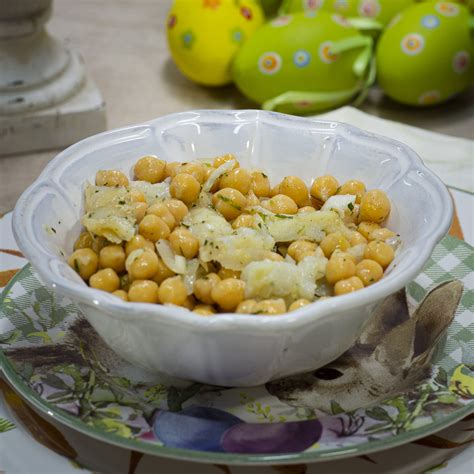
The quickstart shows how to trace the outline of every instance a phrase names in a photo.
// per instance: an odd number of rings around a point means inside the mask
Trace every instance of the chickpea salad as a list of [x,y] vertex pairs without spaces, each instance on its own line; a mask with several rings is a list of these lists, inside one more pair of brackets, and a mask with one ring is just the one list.
[[328,175],[316,177],[309,186],[298,176],[287,176],[273,187],[264,171],[243,168],[232,153],[209,160],[197,160],[185,163],[164,161],[154,156],[142,156],[133,167],[134,181],[118,170],[101,170],[96,173],[95,184],[85,184],[85,213],[82,219],[83,231],[77,239],[68,263],[90,287],[108,292],[125,301],[180,306],[203,316],[224,312],[231,312],[260,315],[274,315],[293,311],[315,301],[356,291],[378,282],[393,259],[401,238],[383,225],[390,213],[391,203],[382,190],[367,190],[363,182],[354,179],[341,184],[335,177]]

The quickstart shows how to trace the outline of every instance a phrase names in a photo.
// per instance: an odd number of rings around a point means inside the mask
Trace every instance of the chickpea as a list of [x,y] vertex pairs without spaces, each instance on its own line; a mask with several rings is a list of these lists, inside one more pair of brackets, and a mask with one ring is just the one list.
[[127,292],[121,289],[120,289],[113,292],[111,293],[115,296],[126,302],[129,301],[129,300]]
[[175,218],[176,224],[180,223],[183,218],[187,215],[189,211],[186,205],[183,201],[175,199],[170,199],[164,202],[164,203],[168,209]]
[[246,169],[242,168],[236,168],[226,173],[220,178],[219,183],[219,189],[230,188],[236,189],[245,195],[249,192],[251,186],[252,180],[251,174]]
[[275,252],[269,251],[265,251],[264,254],[263,258],[264,260],[279,261],[284,261],[284,258],[279,254]]
[[375,240],[379,240],[384,241],[388,239],[396,236],[396,233],[386,228],[380,228],[372,231],[369,235],[369,239],[370,241]]
[[213,162],[213,166],[214,168],[218,168],[228,161],[234,160],[235,162],[233,169],[241,167],[239,163],[233,154],[224,154],[226,155],[219,156],[215,158]]
[[304,206],[298,209],[298,214],[303,213],[309,212],[313,212],[317,210],[314,207],[310,206]]
[[129,186],[129,181],[127,177],[126,177],[124,173],[118,170],[97,170],[95,181],[97,186],[120,187]]
[[313,211],[319,209],[321,206],[321,202],[312,197],[308,194],[308,195],[307,199],[300,204],[299,205],[300,208],[308,207],[312,208]]
[[334,284],[338,281],[346,279],[351,277],[356,274],[356,265],[353,260],[345,255],[339,255],[335,254],[337,255],[332,256],[328,262],[326,268],[326,279],[329,284]]
[[313,183],[311,187],[310,192],[311,196],[323,202],[327,201],[330,197],[336,194],[339,187],[339,183],[333,176],[329,175],[325,175],[316,178]]
[[133,203],[143,202],[147,202],[144,193],[136,189],[131,188],[130,191],[129,195],[130,197],[130,201]]
[[153,281],[149,280],[135,280],[130,286],[128,294],[129,301],[133,302],[150,303],[155,303],[155,304],[159,302],[159,298],[158,294],[159,290],[158,284]]
[[216,273],[210,273],[205,276],[196,280],[194,284],[194,294],[197,299],[202,302],[209,305],[215,303],[211,295],[212,289],[222,280]]
[[199,162],[190,162],[184,163],[178,168],[178,173],[191,174],[201,185],[205,181],[206,175],[203,164]]
[[100,270],[92,275],[89,280],[89,285],[93,288],[102,290],[108,292],[114,292],[120,288],[120,280],[117,274],[113,269],[109,268],[104,269]]
[[371,241],[367,246],[364,254],[364,258],[374,260],[380,264],[384,268],[388,267],[389,264],[393,261],[394,257],[394,251],[392,247],[386,243],[381,241]]
[[358,231],[365,239],[369,239],[370,234],[375,230],[380,229],[380,225],[372,222],[361,222],[358,226]]
[[350,246],[350,244],[346,237],[345,237],[339,232],[334,232],[326,235],[320,243],[320,247],[328,259],[336,249],[343,250],[341,251],[347,250]]
[[160,284],[165,280],[176,275],[172,270],[167,267],[161,258],[158,258],[158,265],[157,270],[153,277],[151,279],[157,283]]
[[334,292],[336,296],[345,294],[353,292],[362,289],[364,286],[361,280],[358,277],[354,276],[337,282],[334,287]]
[[181,162],[168,162],[165,164],[164,177],[165,178],[174,178],[178,172],[178,170],[181,166]]
[[227,278],[217,283],[211,291],[211,296],[216,303],[225,311],[233,311],[244,298],[245,290],[245,284],[242,280],[231,278]]
[[284,300],[280,298],[281,299],[268,299],[260,301],[254,306],[252,314],[256,314],[273,315],[285,313],[287,311],[286,304]]
[[279,186],[279,193],[287,196],[291,198],[299,207],[303,205],[307,201],[309,197],[309,193],[308,189],[306,185],[302,179],[296,176],[286,176],[282,181]]
[[201,188],[200,182],[192,175],[183,173],[178,173],[172,180],[170,184],[170,193],[173,198],[178,199],[189,205],[195,201],[198,198]]
[[349,242],[351,246],[354,246],[367,243],[367,240],[360,232],[356,231],[352,231],[349,238]]
[[288,248],[288,253],[296,262],[300,262],[303,258],[307,256],[314,255],[316,250],[317,246],[314,242],[311,242],[307,240],[297,240],[292,242]]
[[380,280],[383,276],[383,269],[381,265],[377,262],[373,260],[368,259],[364,259],[356,265],[356,273],[357,277],[361,280],[364,286],[368,286]]
[[271,189],[270,193],[270,197],[273,197],[279,194],[280,194],[279,189],[279,183],[272,188]]
[[250,227],[252,228],[256,226],[255,217],[251,215],[246,214],[242,214],[239,216],[233,221],[232,226],[235,229],[243,227]]
[[218,276],[222,279],[226,279],[230,278],[239,279],[241,273],[242,272],[229,269],[222,267],[218,272]]
[[247,196],[247,203],[246,207],[247,209],[255,206],[260,206],[261,203],[260,202],[259,198],[255,195],[253,191],[249,191],[248,195]]
[[92,248],[93,243],[93,239],[90,233],[88,232],[82,232],[77,239],[74,244],[74,250],[89,248]]
[[249,300],[244,300],[238,304],[237,308],[235,310],[236,313],[245,314],[252,314],[257,303],[257,301],[253,299],[247,299]]
[[146,202],[138,202],[134,203],[134,210],[135,216],[137,223],[140,223],[145,216],[148,208],[148,206]]
[[151,214],[155,215],[163,220],[171,231],[176,225],[176,220],[174,216],[171,212],[168,207],[165,203],[155,203],[150,206],[147,211],[147,214]]
[[256,171],[251,174],[251,189],[257,197],[270,197],[271,189],[270,182],[268,177],[264,172]]
[[93,250],[88,248],[80,249],[74,251],[68,260],[68,264],[80,275],[82,279],[87,280],[97,271],[99,263],[99,257]]
[[347,194],[356,196],[356,203],[359,204],[362,198],[366,191],[365,185],[361,181],[355,180],[349,180],[344,183],[340,188],[337,194],[343,195],[347,195]]
[[160,239],[165,239],[169,237],[170,233],[170,229],[166,224],[163,219],[152,214],[149,214],[144,217],[140,223],[138,228],[140,234],[148,240],[155,242]]
[[344,258],[348,259],[352,261],[356,264],[357,263],[357,259],[356,258],[353,254],[349,253],[351,250],[351,248],[349,248],[347,252],[342,251],[338,249],[335,250],[332,255],[331,258],[336,258],[336,257],[340,258]]
[[365,193],[361,200],[359,215],[359,221],[366,221],[380,223],[384,221],[390,213],[391,205],[387,195],[383,191],[375,189]]
[[219,212],[228,220],[232,220],[238,217],[243,211],[247,204],[247,200],[241,192],[232,188],[223,188],[213,195],[212,200],[215,209]]
[[310,301],[306,299],[302,298],[295,301],[289,306],[288,311],[294,311],[311,303],[310,302]]
[[157,158],[156,156],[149,155],[141,158],[137,161],[134,167],[134,172],[135,176],[138,180],[145,181],[153,184],[162,181],[164,178],[166,162]]
[[111,268],[118,273],[125,271],[125,262],[126,256],[125,251],[122,246],[118,245],[111,245],[105,247],[100,251],[99,256],[99,263],[102,268]]
[[157,273],[159,265],[159,258],[156,253],[149,251],[145,250],[142,254],[135,258],[129,267],[128,266],[130,276],[135,280],[146,280],[151,279]]
[[125,252],[127,257],[133,251],[141,248],[146,249],[153,251],[156,249],[154,243],[148,240],[140,234],[137,234],[130,239],[125,245]]
[[199,304],[194,307],[193,312],[203,316],[210,316],[216,313],[216,310],[210,305],[205,305]]
[[298,207],[294,200],[288,196],[281,194],[277,194],[265,203],[265,207],[272,212],[276,214],[288,214],[292,215],[297,213]]
[[198,254],[199,250],[199,240],[187,229],[183,227],[178,227],[170,234],[169,239],[170,244],[175,253],[182,255],[186,258],[190,259],[194,257]]
[[187,292],[183,282],[180,276],[176,276],[174,277],[168,278],[161,283],[158,294],[160,300],[162,304],[172,304],[176,305],[181,306],[185,304],[187,300]]

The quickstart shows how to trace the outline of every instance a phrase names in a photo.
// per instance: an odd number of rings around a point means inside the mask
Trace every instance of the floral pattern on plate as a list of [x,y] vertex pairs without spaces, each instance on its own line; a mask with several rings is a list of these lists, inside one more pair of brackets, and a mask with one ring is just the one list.
[[[123,446],[132,440],[134,448],[165,455],[179,448],[183,457],[193,459],[193,452],[207,453],[205,459],[245,461],[269,455],[288,457],[292,453],[304,460],[363,453],[393,446],[433,432],[465,416],[473,409],[474,324],[473,317],[473,249],[463,242],[447,237],[439,244],[424,271],[407,289],[407,299],[403,292],[391,297],[379,311],[379,316],[359,339],[355,346],[337,361],[315,372],[249,389],[214,387],[164,377],[160,380],[125,363],[106,346],[73,304],[64,299],[58,299],[44,287],[29,265],[25,267],[4,291],[0,314],[0,345],[6,356],[0,357],[4,370],[16,389],[61,417],[72,426]],[[382,391],[378,382],[369,382],[360,375],[368,371],[376,377],[394,370],[396,356],[400,369]],[[357,388],[356,380],[366,380],[363,388]],[[399,351],[400,341],[408,341]]]

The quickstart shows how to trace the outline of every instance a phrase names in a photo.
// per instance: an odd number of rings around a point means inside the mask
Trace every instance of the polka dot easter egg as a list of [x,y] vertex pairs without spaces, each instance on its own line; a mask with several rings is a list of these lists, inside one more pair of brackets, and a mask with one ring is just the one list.
[[[266,109],[289,113],[303,114],[343,104],[352,99],[364,86],[365,78],[370,62],[370,45],[372,40],[362,35],[341,16],[324,12],[311,13],[306,12],[278,17],[259,29],[251,39],[243,45],[237,54],[233,66],[233,77],[237,86],[246,96],[263,105]],[[343,39],[345,46],[342,51],[338,47]]]
[[472,78],[471,47],[469,28],[469,16],[467,8],[459,4],[451,2],[428,2],[413,5],[394,18],[380,37],[377,49],[377,73],[379,83],[387,95],[401,103],[418,106],[426,106],[441,103],[467,88]]
[[231,82],[231,64],[234,56],[242,44],[263,24],[264,18],[260,5],[255,0],[241,0],[237,2],[233,0],[175,0],[168,15],[167,24],[167,35],[170,51],[174,62],[181,72],[190,79],[203,85],[218,86]]
[[396,14],[408,6],[412,5],[415,0],[289,0],[283,6],[283,10],[287,13],[306,11],[326,10],[343,15],[347,17],[359,17],[375,19],[383,25],[387,24]]

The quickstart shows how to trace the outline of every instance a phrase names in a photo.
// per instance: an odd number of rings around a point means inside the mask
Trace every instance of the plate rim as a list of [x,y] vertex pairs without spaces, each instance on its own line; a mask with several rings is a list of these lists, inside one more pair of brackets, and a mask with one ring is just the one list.
[[[175,448],[135,439],[121,437],[88,425],[75,417],[66,413],[43,399],[23,381],[0,346],[0,370],[14,390],[28,403],[48,419],[52,419],[61,424],[82,434],[115,446],[148,454],[178,460],[205,463],[213,463],[248,466],[311,463],[343,459],[377,452],[397,447],[416,440],[450,426],[474,412],[474,401],[437,420],[418,428],[393,436],[376,441],[366,441],[354,447],[345,447],[323,450],[304,451],[296,453],[264,454],[252,454],[222,453],[182,448]],[[25,272],[30,268],[34,269],[31,264],[27,263],[13,277],[4,288],[0,295],[0,310],[7,294]],[[461,241],[469,247],[466,242]]]

